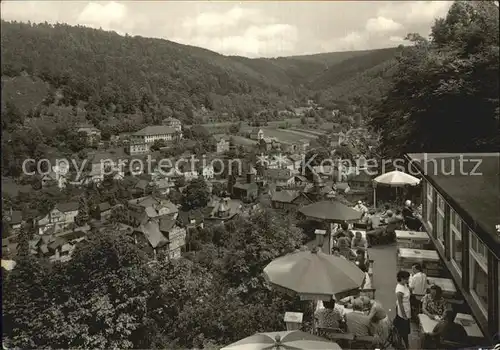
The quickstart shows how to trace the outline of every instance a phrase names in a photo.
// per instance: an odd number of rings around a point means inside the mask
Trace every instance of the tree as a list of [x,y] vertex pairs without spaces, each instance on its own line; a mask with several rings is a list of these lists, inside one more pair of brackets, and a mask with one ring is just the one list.
[[227,192],[227,189],[225,185],[219,182],[215,182],[213,185],[212,190],[212,194],[216,196],[221,197]]
[[345,145],[339,145],[335,150],[335,155],[339,157],[343,160],[353,160],[353,155],[352,151],[349,146]]
[[127,223],[129,219],[128,210],[129,209],[125,206],[122,206],[118,207],[114,207],[111,211],[110,222],[117,223]]
[[331,148],[330,147],[330,142],[328,138],[328,136],[323,134],[324,135],[320,135],[317,139],[317,143],[318,143],[320,147],[327,149]]
[[87,197],[85,195],[81,195],[79,199],[78,213],[76,217],[75,218],[75,224],[79,226],[83,226],[89,222],[90,220],[90,208]]
[[241,128],[241,123],[234,123],[236,124],[231,124],[231,126],[229,128],[229,133],[234,135],[238,134]]
[[100,233],[81,243],[74,252],[72,260],[66,264],[54,265],[50,271],[36,258],[30,255],[20,260],[6,282],[9,289],[4,296],[4,319],[10,322],[3,330],[11,345],[15,347],[94,348],[114,348],[149,347],[146,326],[149,320],[146,305],[157,299],[151,281],[153,277],[146,263],[145,257],[135,246],[129,237],[120,237],[115,233]]
[[183,193],[182,204],[185,209],[188,210],[205,207],[209,201],[210,197],[207,185],[203,178],[193,180],[188,184]]
[[10,347],[34,348],[38,346],[38,339],[45,335],[36,333],[44,328],[44,321],[42,315],[47,315],[47,306],[51,304],[51,288],[48,282],[50,274],[48,268],[36,258],[29,253],[16,260],[17,264],[15,269],[8,274],[3,275],[5,279],[3,280],[4,290],[2,298],[3,306],[3,341],[6,347]]
[[432,29],[431,41],[428,41],[417,35],[407,36],[415,45],[406,49],[400,57],[392,88],[375,108],[370,120],[370,125],[381,134],[381,149],[385,156],[397,157],[406,152],[480,152],[497,151],[500,144],[500,137],[498,131],[499,113],[498,109],[499,101],[498,69],[499,65],[498,8],[490,2],[474,2],[456,1],[450,8],[446,18],[437,20]]
[[152,147],[150,147],[152,151],[156,151],[162,149],[160,148],[165,147],[167,146],[167,142],[165,140],[161,139],[157,140],[155,140],[151,146]]

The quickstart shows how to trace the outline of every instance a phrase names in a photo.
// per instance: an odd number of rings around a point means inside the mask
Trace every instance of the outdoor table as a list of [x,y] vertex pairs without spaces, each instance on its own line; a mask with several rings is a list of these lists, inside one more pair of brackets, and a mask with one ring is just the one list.
[[407,248],[400,248],[398,254],[400,258],[405,259],[409,259],[417,261],[422,261],[439,262],[440,260],[438,253],[434,250],[411,249]]
[[449,297],[453,297],[457,294],[457,290],[454,284],[453,280],[444,278],[430,277],[428,277],[427,280],[430,285],[436,285],[440,287],[445,295],[445,296]]
[[[483,338],[483,334],[475,321],[471,315],[458,313],[455,319],[455,323],[461,324],[464,328],[468,336],[472,338]],[[438,323],[438,321],[431,319],[427,315],[423,314],[419,314],[418,317],[420,324],[421,329],[424,335],[428,335],[433,332],[434,328]]]
[[443,265],[440,260],[438,253],[434,250],[411,249],[407,248],[398,248],[398,269],[407,269],[411,270],[413,264],[417,263],[421,264],[427,276],[438,277],[442,277],[443,271],[444,270]]
[[426,243],[427,245],[430,239],[426,232],[410,231],[399,230],[395,230],[397,244],[399,248],[419,249],[423,248]]
[[458,313],[455,318],[455,322],[461,324],[465,329],[469,337],[474,338],[483,338],[484,336],[478,325],[472,316],[468,314]]

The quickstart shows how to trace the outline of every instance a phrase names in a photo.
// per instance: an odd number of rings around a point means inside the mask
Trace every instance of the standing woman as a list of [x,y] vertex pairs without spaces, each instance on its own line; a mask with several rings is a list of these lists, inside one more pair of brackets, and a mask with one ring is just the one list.
[[410,320],[411,314],[410,297],[411,293],[408,285],[410,276],[410,272],[402,270],[397,273],[397,285],[395,290],[397,303],[396,304],[397,313],[394,321],[394,325],[398,331],[405,344],[407,349],[409,348]]

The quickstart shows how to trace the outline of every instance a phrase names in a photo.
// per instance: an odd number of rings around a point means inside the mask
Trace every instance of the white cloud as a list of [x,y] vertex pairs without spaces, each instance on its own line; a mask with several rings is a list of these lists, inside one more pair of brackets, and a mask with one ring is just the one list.
[[80,24],[92,27],[101,27],[106,30],[115,30],[120,31],[122,25],[128,23],[127,16],[127,6],[113,1],[106,4],[91,2],[87,4],[87,5],[79,15],[76,21]]
[[63,22],[64,15],[61,15],[61,12],[54,8],[50,2],[38,1],[1,1],[1,18],[5,20],[30,21],[34,22],[39,21],[46,21],[50,23]]
[[383,7],[378,11],[378,15],[384,17],[399,21],[406,23],[427,23],[435,18],[445,16],[449,8],[453,2],[451,1],[408,1],[410,2],[390,3]]
[[327,42],[325,42],[321,45],[323,52],[342,51],[347,51],[365,49],[367,48],[368,40],[368,36],[364,33],[356,32],[352,32],[338,39],[333,39]]
[[256,9],[248,8],[243,8],[236,6],[224,12],[203,12],[194,17],[185,18],[182,22],[181,32],[177,31],[176,37],[171,40],[186,44],[200,46],[227,55],[241,55],[254,57],[274,55],[278,56],[288,54],[294,50],[298,39],[298,32],[296,27],[285,23],[277,23],[275,19]]
[[255,25],[249,26],[241,35],[222,35],[217,37],[205,35],[201,35],[189,38],[181,37],[174,38],[171,40],[186,44],[203,47],[227,55],[241,55],[251,57],[258,57],[272,54],[279,55],[291,52],[295,47],[298,37],[297,28],[287,24],[271,24],[269,25]]
[[234,7],[225,12],[206,12],[198,14],[196,17],[190,17],[185,19],[182,24],[184,28],[190,31],[212,32],[226,29],[237,26],[242,20],[247,19],[254,21],[259,17],[259,12],[252,9],[244,9],[240,7]]
[[368,32],[391,32],[399,30],[403,28],[403,26],[399,23],[394,21],[394,20],[380,16],[376,18],[372,18],[367,21],[365,28]]
[[403,44],[407,42],[406,41],[403,37],[399,36],[390,36],[389,41],[399,45],[399,44]]

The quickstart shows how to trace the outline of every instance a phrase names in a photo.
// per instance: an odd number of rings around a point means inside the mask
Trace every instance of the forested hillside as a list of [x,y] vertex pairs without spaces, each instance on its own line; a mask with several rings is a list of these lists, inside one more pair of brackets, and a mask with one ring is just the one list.
[[[135,37],[122,37],[115,33],[80,27],[61,25],[10,23],[2,22],[2,75],[16,76],[24,72],[32,76],[38,76],[56,88],[61,88],[63,93],[63,104],[75,104],[79,100],[90,102],[93,106],[133,113],[144,105],[152,103],[167,106],[179,114],[202,104],[222,110],[250,104],[259,105],[281,101],[294,97],[294,90],[287,85],[287,81],[273,81],[270,77],[226,57],[203,49],[181,45],[164,40]],[[226,101],[223,96],[235,94],[230,101]],[[189,122],[190,113],[184,119]]]
[[[2,21],[2,146],[4,150],[2,157],[4,175],[15,175],[21,168],[19,162],[27,157],[46,157],[50,154],[75,154],[86,147],[79,144],[75,126],[79,124],[91,124],[99,128],[106,136],[135,131],[145,126],[159,123],[166,117],[175,117],[185,124],[198,124],[216,121],[224,122],[247,121],[266,122],[280,117],[277,111],[302,106],[312,98],[328,109],[341,108],[362,118],[369,109],[366,105],[387,90],[390,78],[383,70],[384,64],[391,65],[398,49],[323,54],[272,59],[250,59],[242,57],[224,56],[205,49],[178,44],[167,40],[125,36],[110,32],[78,26],[22,23]],[[269,113],[257,113],[264,109]]]
[[[67,105],[76,105],[78,101],[88,102],[87,110],[102,110],[130,114],[150,108],[156,109],[162,114],[173,114],[187,123],[195,122],[191,111],[203,105],[211,110],[233,114],[238,118],[249,119],[254,112],[266,107],[279,108],[292,107],[301,103],[311,96],[311,90],[331,87],[339,83],[339,75],[344,80],[356,76],[380,63],[379,55],[388,60],[395,50],[382,50],[324,54],[273,59],[249,59],[241,57],[228,57],[204,49],[179,44],[165,40],[126,36],[122,37],[115,33],[77,26],[2,22],[2,76],[16,77],[22,74],[39,77],[53,88],[50,93],[54,95],[54,89],[60,89],[62,96],[60,103]],[[360,58],[363,64],[347,64],[350,60]],[[371,64],[373,54],[376,59]],[[321,84],[315,83],[320,78]]]

